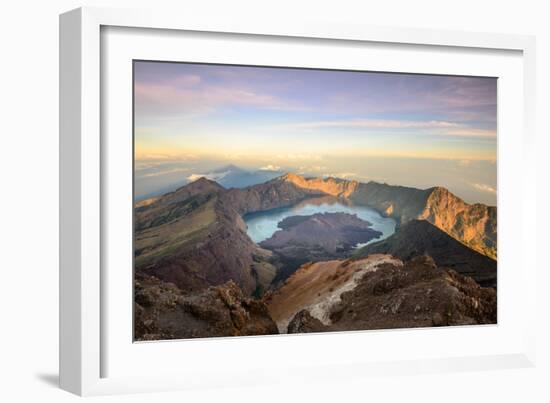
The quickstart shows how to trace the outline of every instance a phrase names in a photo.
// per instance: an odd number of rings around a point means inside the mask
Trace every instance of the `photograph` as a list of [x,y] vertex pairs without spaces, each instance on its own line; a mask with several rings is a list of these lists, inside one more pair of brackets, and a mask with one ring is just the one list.
[[127,205],[133,216],[133,341],[356,331],[497,324],[497,77],[420,74],[401,72],[339,70],[278,66],[257,66],[145,60],[133,60],[133,167],[133,206]]

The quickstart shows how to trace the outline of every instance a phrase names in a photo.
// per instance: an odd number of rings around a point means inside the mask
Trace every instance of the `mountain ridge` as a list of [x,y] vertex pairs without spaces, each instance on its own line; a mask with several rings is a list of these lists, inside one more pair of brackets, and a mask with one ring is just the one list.
[[376,209],[382,214],[396,219],[400,225],[414,219],[425,219],[466,245],[479,252],[494,259],[497,257],[497,226],[496,221],[497,209],[493,206],[488,206],[480,203],[468,204],[444,187],[437,186],[426,189],[419,189],[411,187],[384,184],[372,181],[365,183],[330,177],[326,178],[307,178],[291,173],[280,177],[282,180],[312,191],[320,191],[338,197],[344,197],[358,204],[363,204]]
[[255,271],[258,261],[263,261],[268,252],[263,250],[246,235],[246,225],[235,209],[225,203],[221,197],[227,190],[214,181],[205,178],[201,178],[161,197],[149,204],[136,208],[134,223],[135,228],[134,249],[136,272],[154,276],[164,281],[173,283],[184,291],[195,291],[211,286],[217,286],[232,280],[236,282],[246,295],[251,295],[257,287],[259,275]]
[[246,233],[246,225],[242,217],[248,213],[290,206],[309,198],[329,195],[348,199],[354,203],[371,207],[387,216],[395,218],[400,227],[411,220],[419,218],[427,220],[466,246],[490,257],[496,257],[496,210],[480,204],[469,205],[444,188],[436,187],[425,190],[401,186],[395,186],[373,182],[364,183],[336,178],[306,178],[297,174],[289,173],[259,184],[240,189],[234,188],[226,189],[215,181],[203,177],[151,201],[141,201],[135,205],[135,253],[136,269],[174,283],[183,289],[194,290],[219,285],[233,279],[248,296],[259,287],[258,278],[273,277],[273,270],[268,262],[270,253],[254,243]]

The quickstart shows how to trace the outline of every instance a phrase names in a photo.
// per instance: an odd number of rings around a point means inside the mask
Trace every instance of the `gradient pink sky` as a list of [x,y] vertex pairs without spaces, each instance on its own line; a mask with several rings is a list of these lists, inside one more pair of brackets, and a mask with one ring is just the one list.
[[[374,177],[366,172],[350,172],[350,166],[360,166],[365,159],[388,159],[388,164],[402,167],[403,171],[384,179],[391,183],[416,185],[427,182],[426,173],[413,160],[451,160],[461,170],[472,169],[467,186],[491,199],[496,199],[497,115],[497,79],[491,78],[273,68],[137,61],[134,66],[135,124],[136,161],[167,161],[174,162],[211,161],[212,166],[232,163],[254,169],[269,166],[297,170],[304,167],[326,166],[331,172],[355,174],[359,177]],[[450,176],[448,182],[458,181]]]

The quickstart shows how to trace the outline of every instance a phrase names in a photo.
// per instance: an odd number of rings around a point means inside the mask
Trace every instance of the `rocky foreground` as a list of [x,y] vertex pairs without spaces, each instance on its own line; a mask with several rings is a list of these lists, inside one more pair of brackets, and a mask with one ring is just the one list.
[[135,281],[135,339],[142,341],[150,340],[299,333],[482,324],[494,324],[497,320],[496,290],[492,288],[483,288],[470,278],[437,266],[431,258],[424,256],[405,262],[388,255],[372,255],[367,258],[329,261],[304,265],[290,277],[282,287],[260,299],[247,298],[238,285],[231,281],[223,285],[208,288],[198,292],[184,292],[174,285],[146,275],[138,275]]
[[152,276],[138,275],[134,283],[134,294],[135,298],[134,309],[134,339],[142,341],[153,340],[196,338],[230,336],[262,335],[278,333],[276,325],[268,313],[266,305],[261,301],[248,298],[244,296],[242,290],[232,281],[220,286],[208,288],[200,292],[192,293],[185,293],[173,284],[164,282]]
[[386,255],[372,255],[364,259],[315,263],[301,268],[278,290],[266,298],[269,311],[281,332],[295,333],[421,327],[484,324],[494,324],[497,320],[496,290],[492,288],[481,288],[473,279],[460,275],[456,271],[439,268],[430,257],[420,257],[404,262]]

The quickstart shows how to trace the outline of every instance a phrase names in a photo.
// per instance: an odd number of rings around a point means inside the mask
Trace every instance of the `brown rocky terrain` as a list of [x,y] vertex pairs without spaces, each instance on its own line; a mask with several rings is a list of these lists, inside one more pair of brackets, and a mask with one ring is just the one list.
[[[365,184],[333,178],[309,179],[293,174],[288,174],[261,184],[242,189],[226,189],[212,181],[202,178],[173,192],[137,203],[135,207],[135,227],[134,250],[136,278],[150,279],[142,283],[142,288],[163,289],[168,296],[177,291],[181,293],[180,298],[195,298],[206,303],[211,300],[198,298],[214,286],[222,286],[232,280],[245,296],[261,297],[284,270],[276,271],[277,255],[255,244],[248,236],[242,216],[247,213],[294,205],[309,198],[330,195],[374,208],[397,220],[401,228],[416,218],[423,218],[459,242],[455,244],[441,234],[434,238],[430,248],[417,242],[416,251],[400,247],[407,244],[409,238],[424,242],[430,240],[413,231],[402,240],[398,249],[384,248],[369,252],[393,253],[406,259],[420,252],[421,246],[435,258],[438,266],[452,267],[465,274],[477,276],[488,262],[478,256],[466,253],[458,247],[463,244],[488,256],[496,257],[496,208],[479,204],[469,205],[441,187],[423,190],[370,182]],[[311,264],[322,278],[311,285],[308,275],[297,292],[320,299],[314,304],[323,314],[311,309],[307,311],[325,326],[332,325],[333,305],[340,300],[340,295],[356,287],[357,276],[364,274],[365,268],[378,265],[369,260],[343,261],[336,260]],[[202,337],[198,336],[186,336],[182,329],[175,331],[169,315],[181,315],[180,311],[154,319],[155,312],[165,311],[167,307],[150,309],[138,303],[135,316],[145,315],[141,325],[156,323],[152,328],[142,328],[141,334],[171,334],[175,337]],[[270,302],[270,311],[280,324],[284,315],[284,328],[304,306],[290,303],[278,305]],[[282,289],[295,282],[307,270],[303,268],[269,298],[276,300]],[[483,284],[489,284],[494,277],[492,267],[485,272],[490,278],[476,278]],[[454,281],[469,292],[474,290],[459,276]],[[217,333],[216,329],[205,330],[197,321],[198,334]],[[341,246],[333,243],[324,249],[338,251]],[[304,314],[299,319],[305,323],[313,322]],[[327,295],[331,295],[329,312],[325,305]],[[237,327],[242,334],[251,331],[241,327]],[[458,312],[465,317],[465,311],[459,305]],[[442,248],[445,252],[437,253],[437,248]],[[381,260],[394,258],[385,255]],[[192,331],[194,324],[187,322]],[[366,258],[376,260],[377,255]],[[396,267],[400,264],[393,261],[392,265]],[[329,282],[323,276],[333,278]],[[445,279],[452,279],[455,273]]]
[[497,259],[497,212],[496,207],[488,206],[481,204],[468,204],[444,188],[437,187],[432,189],[423,211],[417,218],[427,220],[453,237],[479,252],[494,259]]
[[[240,215],[229,205],[221,200],[221,196],[226,190],[208,179],[202,178],[135,210],[135,268],[137,272],[153,275],[162,280],[175,284],[183,291],[196,291],[214,285],[219,285],[234,280],[248,296],[258,289],[259,277],[264,278],[265,271],[270,269],[268,260],[269,252],[263,250],[250,240],[246,233],[246,226]],[[263,273],[257,273],[258,268]]]
[[216,287],[211,287],[198,292],[190,293],[185,293],[173,284],[164,282],[152,276],[137,274],[134,283],[134,340],[141,340],[180,339],[188,338],[257,335],[274,334],[278,333],[275,323],[269,315],[265,304],[261,301],[248,298],[244,296],[242,290],[232,281]]
[[231,206],[242,215],[249,213],[283,207],[291,206],[309,197],[322,196],[327,194],[320,188],[316,189],[312,188],[300,187],[299,183],[295,183],[291,178],[297,177],[297,175],[289,174],[271,180],[267,182],[242,189],[232,188],[223,193],[223,202]]
[[342,294],[352,289],[357,285],[357,281],[368,271],[376,270],[382,264],[391,263],[399,266],[402,262],[388,255],[372,255],[366,258],[358,260],[334,260],[305,264],[289,277],[280,288],[266,296],[265,300],[271,316],[276,322],[280,331],[285,333],[288,324],[295,315],[305,308],[318,319],[327,324],[332,307],[339,301]]
[[[298,332],[338,331],[481,324],[493,324],[497,322],[496,291],[492,288],[481,288],[475,281],[450,270],[437,267],[433,260],[426,256],[418,257],[404,263],[379,255],[372,255],[362,260],[318,263],[300,268],[282,288],[267,298],[268,309],[281,331]],[[316,291],[304,293],[300,291],[301,285],[312,283]]]
[[307,178],[293,173],[289,173],[278,178],[282,182],[292,183],[301,189],[306,189],[312,192],[321,192],[324,194],[344,198],[349,198],[356,193],[360,185],[360,183],[356,181],[350,181],[342,179],[329,177],[325,178]]
[[286,333],[290,334],[303,333],[315,333],[327,331],[327,326],[323,324],[320,320],[312,316],[308,310],[304,309],[296,314],[289,323],[287,327]]
[[463,275],[471,277],[481,285],[487,287],[496,287],[497,275],[497,262],[490,258],[466,246],[432,224],[425,220],[411,220],[402,226],[391,236],[381,241],[369,244],[355,252],[354,257],[360,257],[372,254],[389,254],[404,260],[409,260],[417,256],[430,255],[438,266],[452,269]]
[[396,186],[377,183],[371,182],[359,184],[356,191],[349,198],[357,204],[364,204],[377,210],[382,214],[394,218],[397,222],[401,224],[417,217],[424,209],[430,193],[430,189],[425,190],[402,186]]

